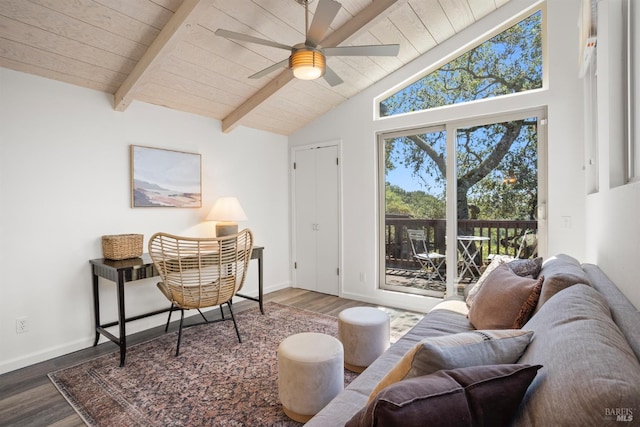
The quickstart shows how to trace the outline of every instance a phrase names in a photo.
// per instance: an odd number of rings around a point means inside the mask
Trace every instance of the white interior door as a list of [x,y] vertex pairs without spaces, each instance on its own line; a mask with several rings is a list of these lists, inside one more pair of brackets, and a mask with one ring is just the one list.
[[323,147],[316,150],[316,169],[317,173],[316,188],[316,219],[317,253],[317,291],[338,296],[339,286],[339,268],[338,193],[338,159],[337,146]]
[[334,145],[294,150],[294,219],[295,227],[294,280],[297,287],[334,295],[339,294],[339,192],[338,147]]
[[317,250],[315,226],[316,216],[316,178],[315,151],[311,149],[295,151],[294,168],[295,190],[294,199],[295,231],[294,278],[296,287],[316,291],[317,282],[316,277],[316,268]]

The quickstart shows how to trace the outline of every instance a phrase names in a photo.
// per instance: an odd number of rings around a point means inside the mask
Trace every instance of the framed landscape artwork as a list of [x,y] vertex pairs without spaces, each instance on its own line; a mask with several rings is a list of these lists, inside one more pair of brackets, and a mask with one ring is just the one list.
[[132,207],[181,207],[198,208],[202,206],[201,187],[201,154],[191,153],[131,145],[130,149],[131,169],[131,201]]

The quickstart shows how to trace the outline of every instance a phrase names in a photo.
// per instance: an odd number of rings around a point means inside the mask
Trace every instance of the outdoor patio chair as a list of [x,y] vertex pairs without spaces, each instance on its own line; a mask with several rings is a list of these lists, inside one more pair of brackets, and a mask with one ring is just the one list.
[[[253,235],[248,228],[236,234],[222,237],[208,238],[198,238],[182,237],[164,233],[156,233],[149,239],[148,250],[162,281],[156,285],[171,303],[168,320],[164,332],[168,330],[172,312],[179,309],[181,313],[176,353],[178,357],[183,327],[198,325],[226,320],[224,314],[222,305],[227,304],[233,321],[238,341],[242,342],[236,321],[233,313],[231,301],[233,297],[243,286],[253,246]],[[184,310],[197,309],[205,322],[183,325]],[[220,306],[221,318],[213,321],[207,319],[200,309]]]
[[415,274],[414,281],[421,274],[426,274],[428,279],[437,279],[438,281],[445,282],[445,278],[441,272],[445,262],[446,256],[436,252],[429,252],[424,230],[407,229],[407,231],[415,259],[420,263],[421,269]]

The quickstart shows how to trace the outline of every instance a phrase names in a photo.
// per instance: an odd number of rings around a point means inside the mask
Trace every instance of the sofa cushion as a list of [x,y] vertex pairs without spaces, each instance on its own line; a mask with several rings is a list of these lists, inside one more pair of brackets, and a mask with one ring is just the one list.
[[404,355],[371,391],[370,398],[371,400],[379,391],[393,383],[406,379],[430,374],[440,370],[480,365],[501,364],[515,363],[523,353],[531,340],[533,332],[518,329],[516,330],[491,330],[467,332],[423,339]]
[[490,273],[501,264],[506,264],[516,275],[524,277],[530,276],[534,278],[537,278],[541,270],[543,260],[541,256],[534,259],[515,259],[512,257],[504,255],[496,255],[477,281],[470,290],[466,298],[467,307],[471,307],[473,303],[474,298],[482,287]]
[[540,297],[536,308],[534,312],[538,310],[554,295],[560,291],[572,285],[580,283],[590,285],[590,281],[587,274],[582,268],[580,263],[574,258],[565,254],[559,254],[546,260],[543,264],[540,274],[545,277]]
[[536,279],[518,276],[504,264],[495,268],[487,278],[485,283],[475,297],[468,314],[469,319],[476,329],[495,329],[520,328],[529,318],[536,306],[542,285],[543,277]]
[[534,338],[518,363],[545,365],[526,394],[515,418],[516,425],[529,426],[576,425],[621,425],[610,418],[613,411],[640,410],[640,365],[628,343],[612,319],[605,299],[599,292],[587,285],[577,284],[561,291],[548,301],[529,321],[524,327],[535,331]]
[[446,299],[439,303],[430,310],[429,313],[433,312],[437,310],[447,310],[455,312],[465,316],[468,314],[468,307],[465,302],[466,301],[450,298],[452,299]]
[[500,426],[509,424],[528,386],[535,377],[540,366],[518,365],[500,365],[478,366],[449,370],[442,370],[427,376],[422,376],[398,382],[384,389],[364,408],[346,423],[345,427],[384,426],[450,426],[473,425]]

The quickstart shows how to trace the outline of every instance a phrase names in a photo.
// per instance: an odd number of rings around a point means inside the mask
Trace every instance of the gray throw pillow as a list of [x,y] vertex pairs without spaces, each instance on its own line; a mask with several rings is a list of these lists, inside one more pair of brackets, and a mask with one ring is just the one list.
[[541,271],[543,261],[543,257],[539,257],[532,259],[514,259],[507,262],[507,265],[517,276],[537,278]]
[[515,363],[523,353],[533,336],[532,332],[519,329],[515,330],[502,329],[504,330],[480,330],[442,336],[425,338],[408,351],[380,381],[370,394],[370,399],[374,397],[379,391],[391,384],[410,378],[430,374],[443,369],[452,369],[470,366]]
[[579,283],[591,285],[589,278],[578,261],[574,258],[565,254],[559,254],[549,258],[543,263],[540,275],[545,277],[537,307],[533,312],[537,312],[549,299],[562,290],[568,287]]

